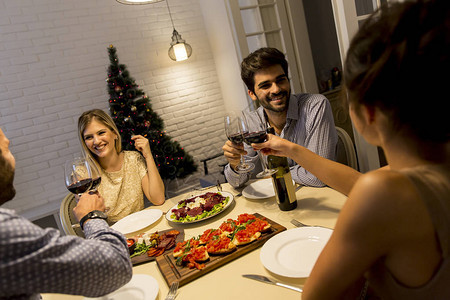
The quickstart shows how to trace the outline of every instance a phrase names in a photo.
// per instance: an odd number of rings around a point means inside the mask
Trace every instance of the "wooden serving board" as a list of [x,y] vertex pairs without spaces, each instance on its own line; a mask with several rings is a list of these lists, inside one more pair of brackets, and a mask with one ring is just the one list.
[[[131,258],[131,261],[133,266],[144,263],[152,261],[154,261],[157,257],[152,256],[150,257],[146,254],[148,253],[143,253],[143,254]],[[184,230],[182,229],[176,229],[176,230],[180,232],[177,237],[175,241],[175,245],[180,242],[184,241],[184,235],[185,237]],[[169,230],[157,231],[160,235],[175,229],[169,229],[167,229]],[[167,253],[172,253],[172,252],[175,247],[175,246],[170,249],[164,251],[163,255]]]
[[225,255],[210,255],[209,260],[205,263],[205,267],[201,270],[195,269],[190,269],[185,266],[180,266],[176,265],[176,260],[173,255],[173,251],[167,251],[162,255],[157,257],[156,260],[158,267],[167,283],[170,286],[173,282],[178,281],[180,287],[192,281],[205,274],[210,272],[223,265],[257,248],[263,245],[270,238],[286,229],[287,228],[257,213],[253,214],[258,218],[263,218],[271,224],[271,227],[269,231],[261,234],[261,237],[249,244],[237,247],[237,250]]

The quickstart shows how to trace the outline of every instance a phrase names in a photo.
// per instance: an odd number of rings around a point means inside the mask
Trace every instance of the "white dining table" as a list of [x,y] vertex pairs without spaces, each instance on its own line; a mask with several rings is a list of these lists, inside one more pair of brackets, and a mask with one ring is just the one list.
[[[328,187],[319,188],[307,187],[299,187],[296,192],[297,208],[290,211],[281,211],[278,206],[274,197],[262,199],[248,199],[239,194],[241,190],[236,190],[228,184],[222,184],[223,191],[227,191],[235,195],[234,202],[225,210],[219,214],[207,220],[191,224],[181,225],[170,222],[163,216],[156,222],[141,230],[141,232],[152,232],[175,228],[184,229],[185,239],[197,236],[207,229],[212,228],[218,228],[222,222],[230,218],[236,219],[239,214],[246,213],[258,213],[272,220],[289,229],[296,228],[289,222],[294,218],[308,225],[316,225],[333,229],[339,213],[347,198],[346,196]],[[301,299],[301,293],[282,287],[266,284],[242,277],[242,274],[258,274],[270,277],[286,284],[302,287],[307,278],[291,278],[278,275],[271,272],[264,267],[260,259],[260,247],[178,288],[177,300],[230,299]],[[157,280],[159,287],[159,292],[156,299],[165,299],[169,288],[155,261],[133,266],[133,274],[149,274]],[[153,206],[148,209],[159,209],[166,212],[179,201],[192,195],[191,191],[166,200],[165,204],[157,207]],[[84,297],[78,296],[55,294],[42,294],[44,300],[68,300],[83,299]],[[217,191],[215,186],[202,192]]]

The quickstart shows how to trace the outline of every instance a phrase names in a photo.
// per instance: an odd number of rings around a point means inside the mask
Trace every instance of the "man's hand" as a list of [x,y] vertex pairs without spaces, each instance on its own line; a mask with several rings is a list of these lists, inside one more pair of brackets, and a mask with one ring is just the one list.
[[230,164],[230,166],[235,170],[235,166],[239,164],[241,155],[246,155],[247,153],[244,149],[244,145],[242,144],[238,145],[231,142],[232,141],[227,141],[222,148],[223,152],[224,150],[224,155]]
[[74,214],[78,221],[80,221],[82,217],[83,217],[90,212],[94,210],[105,211],[105,206],[103,197],[97,192],[91,192],[89,193],[84,193],[80,198],[78,202],[76,208],[75,206],[73,210]]

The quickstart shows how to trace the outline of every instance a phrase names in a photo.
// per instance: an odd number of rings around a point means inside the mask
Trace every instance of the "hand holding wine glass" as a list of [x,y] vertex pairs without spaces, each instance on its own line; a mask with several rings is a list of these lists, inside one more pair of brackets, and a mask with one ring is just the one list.
[[[89,193],[84,193],[79,199],[79,200],[77,204],[73,210],[73,213],[77,220],[80,221],[82,217],[83,217],[90,212],[96,210],[100,211],[104,211],[106,210],[104,201],[103,197],[99,194],[97,193],[93,194]],[[76,224],[73,224],[72,227],[77,227],[80,225]]]
[[[256,126],[254,131],[249,132],[244,135],[244,140],[250,147],[252,143],[262,143],[267,141],[267,126],[266,122],[262,120],[257,111],[251,111],[253,112],[248,112],[249,116],[258,121],[254,125]],[[255,176],[258,178],[262,178],[267,177],[277,172],[277,169],[269,169],[267,166],[267,161],[265,156],[258,150],[257,152],[260,159],[262,166],[263,170]],[[245,118],[245,113],[244,116]]]
[[91,188],[92,184],[92,177],[91,168],[87,160],[81,157],[76,158],[65,163],[65,183],[68,190],[72,193],[80,196]]
[[[225,116],[224,121],[225,127],[225,131],[228,139],[234,144],[240,147],[243,143],[244,137],[243,139],[244,134],[248,133],[248,129],[246,121],[243,117],[239,116],[232,112]],[[238,173],[245,173],[250,171],[254,169],[254,164],[252,163],[245,162],[243,155],[240,155],[240,163],[235,166],[235,171]]]

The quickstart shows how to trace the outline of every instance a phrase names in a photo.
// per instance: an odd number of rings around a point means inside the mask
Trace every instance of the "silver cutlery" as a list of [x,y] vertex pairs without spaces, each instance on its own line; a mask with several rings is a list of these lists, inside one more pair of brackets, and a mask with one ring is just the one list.
[[307,227],[312,225],[307,225],[295,219],[293,219],[290,221],[294,226],[299,227]]
[[252,279],[258,281],[266,283],[283,287],[299,292],[303,292],[303,290],[301,288],[285,284],[275,281],[265,276],[253,274],[243,274],[242,276],[246,278]]
[[299,227],[315,227],[328,228],[330,227],[326,227],[318,225],[308,225],[301,222],[295,219],[293,219],[290,221],[294,226]]
[[221,193],[222,189],[222,188],[219,180],[217,180],[217,186],[216,184],[218,191],[220,191]]
[[206,186],[208,187],[196,188],[198,187],[192,188],[196,191],[202,191],[210,189],[214,187],[215,186]]
[[170,287],[169,292],[166,297],[165,300],[174,300],[177,293],[178,288],[179,284],[179,282],[177,281],[175,282],[173,282]]

